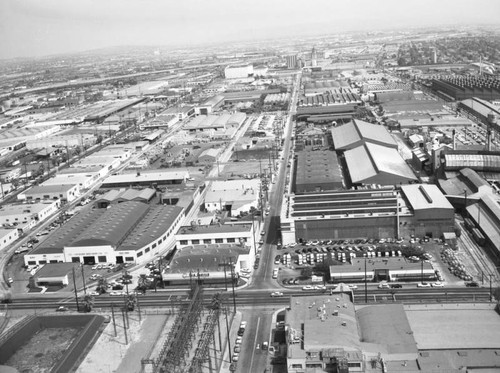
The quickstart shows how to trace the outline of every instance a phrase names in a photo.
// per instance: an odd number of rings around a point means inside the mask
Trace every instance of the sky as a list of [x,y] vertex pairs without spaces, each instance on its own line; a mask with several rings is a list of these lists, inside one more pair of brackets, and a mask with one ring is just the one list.
[[500,1],[495,0],[285,0],[45,0],[0,0],[0,58],[36,57],[54,54],[77,52],[115,46],[177,46],[243,40],[253,40],[352,31],[378,30],[392,28],[410,28],[422,26],[500,24]]

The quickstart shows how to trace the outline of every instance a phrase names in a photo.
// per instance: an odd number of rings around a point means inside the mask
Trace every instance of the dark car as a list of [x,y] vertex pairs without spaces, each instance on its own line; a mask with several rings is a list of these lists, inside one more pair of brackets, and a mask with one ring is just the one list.
[[238,332],[237,333],[238,336],[243,336],[245,331],[245,328],[239,328]]
[[400,288],[404,287],[400,284],[391,284],[390,287],[391,288],[395,289],[396,288]]
[[468,287],[479,287],[479,283],[472,281],[474,282],[469,282],[465,283],[465,286]]

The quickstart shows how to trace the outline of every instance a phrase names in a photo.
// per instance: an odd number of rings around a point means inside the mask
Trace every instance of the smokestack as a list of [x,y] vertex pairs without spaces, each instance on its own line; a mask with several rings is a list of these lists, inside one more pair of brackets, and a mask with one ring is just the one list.
[[453,129],[452,134],[452,144],[453,150],[456,150],[456,133],[455,129]]

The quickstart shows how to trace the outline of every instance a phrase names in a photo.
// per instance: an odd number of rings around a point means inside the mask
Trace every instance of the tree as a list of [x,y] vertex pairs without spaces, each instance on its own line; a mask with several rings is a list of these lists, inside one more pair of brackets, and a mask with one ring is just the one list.
[[303,279],[308,279],[312,277],[313,269],[309,267],[306,267],[301,270],[301,275],[299,276]]
[[83,302],[84,302],[83,306],[84,312],[91,312],[94,305],[95,300],[94,297],[88,294],[87,293],[84,297]]
[[100,293],[101,294],[103,294],[107,292],[108,284],[106,278],[101,277],[100,279],[99,277],[98,283],[96,289],[96,291]]
[[137,290],[141,291],[144,295],[145,294],[147,289],[151,289],[153,285],[153,282],[148,278],[147,278],[145,274],[141,274],[138,280],[138,283]]
[[126,307],[128,311],[132,311],[134,310],[137,303],[136,295],[134,294],[129,294],[126,299]]

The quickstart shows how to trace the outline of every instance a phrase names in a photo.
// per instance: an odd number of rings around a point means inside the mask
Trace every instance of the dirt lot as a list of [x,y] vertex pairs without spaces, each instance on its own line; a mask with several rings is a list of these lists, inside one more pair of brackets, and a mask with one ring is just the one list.
[[27,344],[22,347],[4,364],[16,368],[19,372],[28,373],[41,373],[50,372],[52,368],[60,359],[79,333],[81,328],[49,328],[41,330],[30,339]]

